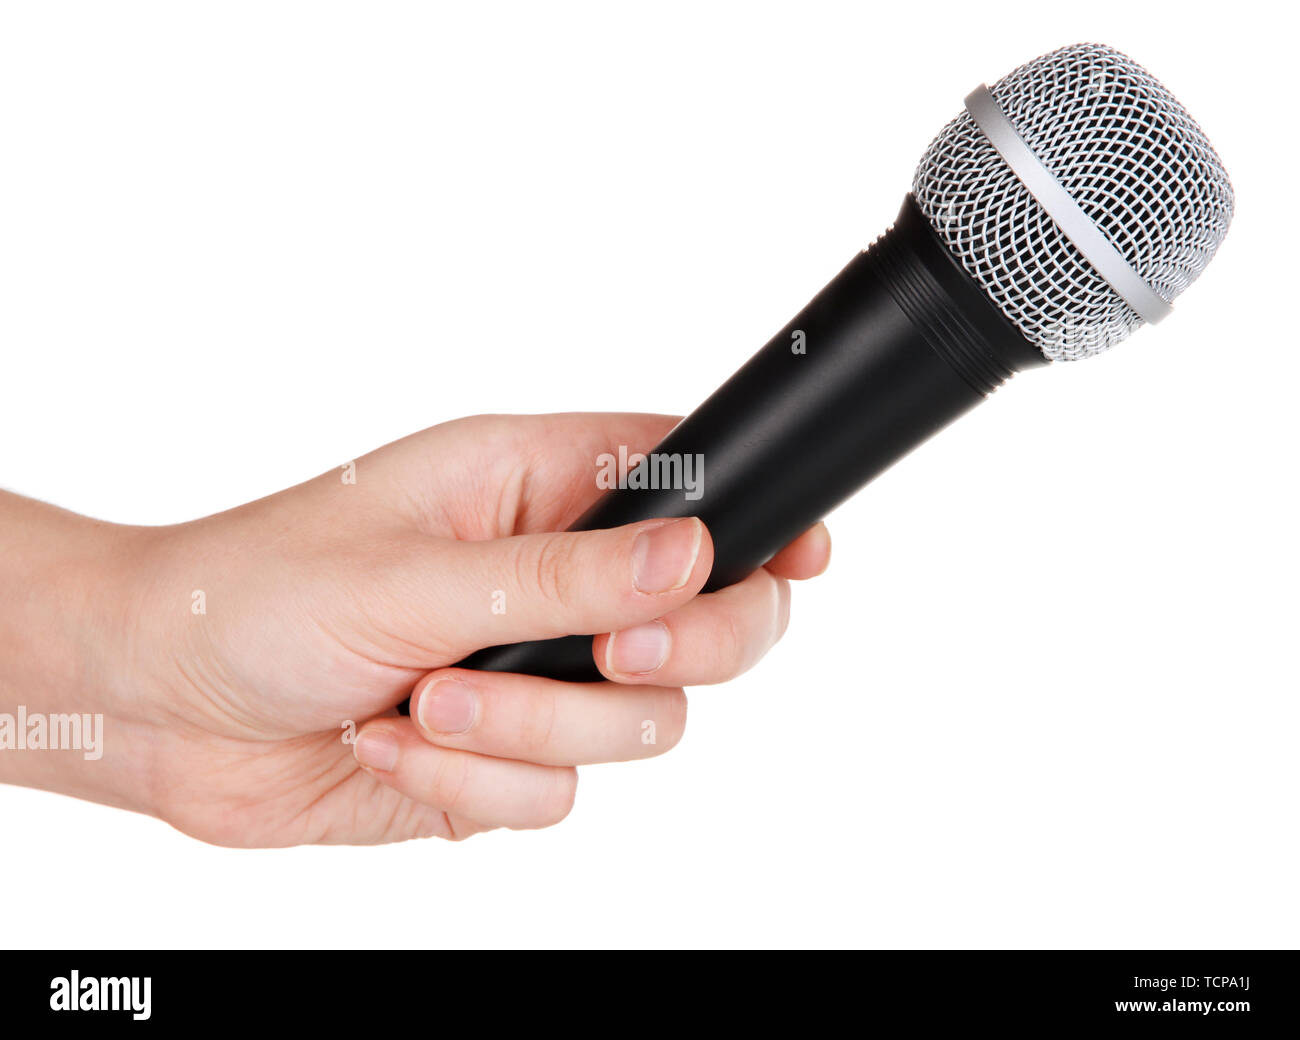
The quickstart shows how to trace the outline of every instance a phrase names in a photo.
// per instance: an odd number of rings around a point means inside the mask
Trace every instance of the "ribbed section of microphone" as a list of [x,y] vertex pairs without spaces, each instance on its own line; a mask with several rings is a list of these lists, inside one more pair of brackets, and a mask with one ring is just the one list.
[[865,252],[865,263],[928,346],[951,366],[973,391],[983,396],[993,392],[1021,366],[1039,363],[1039,359],[1022,349],[1011,328],[984,314],[982,323],[976,313],[983,303],[964,299],[961,278],[943,278],[944,269],[952,260],[937,248],[929,229],[924,225],[913,197],[909,196],[892,229]]

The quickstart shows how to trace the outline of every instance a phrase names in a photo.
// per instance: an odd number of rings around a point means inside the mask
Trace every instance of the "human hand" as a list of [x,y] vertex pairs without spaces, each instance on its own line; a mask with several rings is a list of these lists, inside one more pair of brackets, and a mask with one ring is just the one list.
[[[100,763],[68,758],[16,773],[11,756],[0,755],[0,777],[153,813],[204,841],[239,846],[379,842],[434,835],[457,839],[492,827],[542,827],[563,819],[573,803],[577,765],[659,755],[680,740],[687,711],[682,685],[721,682],[749,668],[781,636],[789,618],[789,579],[814,576],[828,564],[829,536],[818,524],[743,583],[698,596],[713,563],[709,534],[698,520],[653,520],[603,532],[561,533],[596,498],[595,459],[618,445],[646,452],[676,423],[670,416],[572,415],[475,417],[434,427],[282,493],[199,521],[160,529],[104,525],[19,499],[8,504],[19,512],[35,510],[64,541],[62,558],[84,561],[48,584],[83,623],[67,631],[73,668],[50,710],[103,711],[107,750]],[[607,682],[573,683],[448,667],[480,647],[574,633],[599,633],[592,649]],[[92,566],[100,597],[77,587]],[[350,722],[359,725],[354,749],[343,741]],[[392,709],[412,694],[410,719]],[[645,724],[654,725],[655,742],[642,742]],[[10,637],[22,641],[22,627],[9,620]]]

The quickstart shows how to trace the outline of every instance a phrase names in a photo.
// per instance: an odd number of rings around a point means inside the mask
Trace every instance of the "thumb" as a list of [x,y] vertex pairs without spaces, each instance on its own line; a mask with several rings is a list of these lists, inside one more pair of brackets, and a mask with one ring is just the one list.
[[706,528],[698,518],[648,520],[608,530],[530,534],[494,540],[458,543],[442,562],[453,569],[455,581],[437,583],[442,590],[453,587],[484,605],[482,610],[465,611],[463,598],[436,608],[434,616],[445,620],[444,639],[466,649],[574,634],[593,634],[615,631],[655,619],[690,600],[701,590],[712,568],[713,548]]

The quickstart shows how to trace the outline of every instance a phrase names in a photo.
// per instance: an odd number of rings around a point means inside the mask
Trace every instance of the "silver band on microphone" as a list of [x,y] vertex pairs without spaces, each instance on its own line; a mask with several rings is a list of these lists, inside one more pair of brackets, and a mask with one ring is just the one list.
[[1156,293],[1133,268],[1022,139],[986,85],[981,84],[965,98],[965,106],[981,131],[1028,191],[1035,198],[1064,234],[1108,284],[1148,323],[1156,324],[1173,311],[1171,305]]

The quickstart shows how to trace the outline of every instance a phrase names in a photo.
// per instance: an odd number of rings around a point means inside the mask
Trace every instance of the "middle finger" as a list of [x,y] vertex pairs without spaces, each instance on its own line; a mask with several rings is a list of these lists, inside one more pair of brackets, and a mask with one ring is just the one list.
[[595,639],[594,658],[604,676],[619,683],[681,686],[717,683],[733,678],[753,666],[784,633],[789,621],[790,591],[789,582],[761,568],[742,581],[719,591],[700,595],[656,621]]

